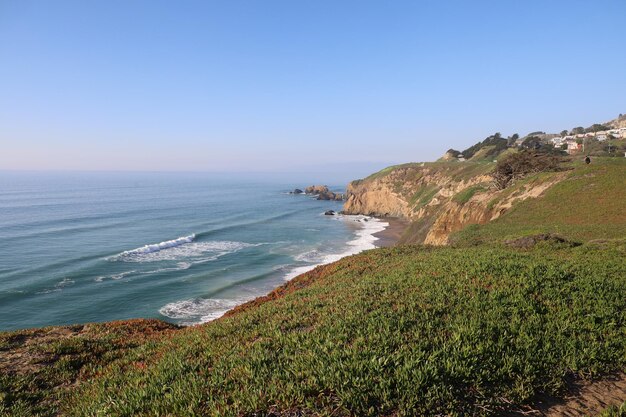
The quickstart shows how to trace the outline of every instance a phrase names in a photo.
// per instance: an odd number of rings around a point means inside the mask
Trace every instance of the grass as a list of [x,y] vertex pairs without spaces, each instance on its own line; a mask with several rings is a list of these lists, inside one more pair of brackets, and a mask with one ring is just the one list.
[[[541,197],[520,202],[495,222],[467,227],[455,236],[456,246],[438,248],[409,245],[370,251],[316,269],[299,277],[267,296],[241,307],[228,316],[207,325],[181,329],[156,321],[135,321],[27,330],[0,334],[0,416],[156,416],[216,415],[223,416],[386,416],[438,415],[465,416],[498,415],[534,403],[538,397],[563,395],[571,378],[591,379],[626,369],[626,215],[626,160],[596,158],[590,166],[575,163],[565,179],[548,189]],[[530,248],[516,249],[501,244],[506,239],[539,233],[556,233],[582,245],[559,244],[549,240]],[[493,163],[427,163],[461,179],[488,171]],[[501,193],[512,196],[551,178],[552,173],[528,177]],[[428,230],[433,217],[410,226],[416,235]],[[433,188],[414,195],[414,205],[432,199]],[[454,197],[466,203],[478,190],[477,185]],[[409,165],[403,175],[417,179],[424,169]],[[622,416],[624,406],[605,410],[603,416]]]
[[76,381],[84,380],[97,375],[101,368],[110,363],[123,358],[132,357],[133,351],[140,346],[144,347],[158,339],[168,332],[175,331],[176,327],[157,320],[134,320],[108,323],[47,328],[0,333],[0,415],[26,416],[31,415],[49,415],[58,412],[58,405],[67,391]]
[[[63,415],[97,416],[150,415],[202,415],[249,416],[297,411],[305,415],[489,415],[531,401],[537,393],[560,394],[565,387],[565,377],[572,374],[587,378],[626,366],[626,282],[625,245],[602,246],[590,244],[549,253],[495,248],[429,248],[410,246],[370,251],[318,269],[290,284],[302,288],[249,308],[211,324],[175,332],[155,343],[146,343],[101,366],[79,385],[64,389],[58,404]],[[14,412],[5,405],[5,413]]]
[[409,205],[416,211],[428,204],[441,188],[437,186],[429,186],[427,187],[422,187],[413,195],[409,201]]
[[612,406],[608,408],[599,414],[597,417],[626,417],[626,401],[619,406]]
[[[572,165],[573,170],[563,173],[568,177],[551,187],[539,198],[533,198],[518,203],[500,218],[484,225],[469,227],[453,236],[453,241],[461,244],[500,241],[508,238],[540,233],[557,233],[572,240],[585,241],[596,239],[617,239],[626,237],[626,158],[595,158],[593,164],[587,165],[577,162]],[[509,193],[521,192],[525,186],[548,180],[557,173],[542,173],[525,179],[502,194],[501,199]],[[491,207],[496,204],[495,200],[490,202]]]
[[463,190],[458,193],[453,197],[453,201],[457,202],[457,203],[462,205],[466,203],[478,192],[484,191],[485,187],[482,185],[478,185],[470,187]]

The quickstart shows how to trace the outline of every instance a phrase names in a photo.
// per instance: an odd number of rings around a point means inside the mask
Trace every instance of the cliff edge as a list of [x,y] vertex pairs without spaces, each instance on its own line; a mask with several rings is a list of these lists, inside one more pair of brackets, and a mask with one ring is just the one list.
[[347,188],[344,213],[403,218],[412,222],[399,243],[421,243],[435,245],[448,245],[451,234],[458,231],[471,224],[483,224],[496,219],[519,202],[531,198],[539,197],[549,188],[564,178],[564,172],[551,172],[533,176],[524,181],[518,181],[503,189],[499,189],[494,184],[493,172],[496,167],[496,161],[481,161],[440,161],[432,163],[412,163],[389,167],[364,179],[351,182]]

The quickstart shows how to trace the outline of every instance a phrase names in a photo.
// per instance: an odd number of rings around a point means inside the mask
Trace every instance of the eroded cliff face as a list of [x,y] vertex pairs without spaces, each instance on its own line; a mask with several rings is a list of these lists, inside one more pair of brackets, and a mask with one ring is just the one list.
[[525,199],[538,197],[548,188],[562,178],[558,173],[521,186],[498,191],[491,185],[492,180],[489,173],[494,167],[494,163],[478,162],[453,162],[410,164],[388,168],[363,180],[352,181],[347,188],[347,199],[343,209],[346,214],[361,214],[385,217],[397,217],[410,220],[412,223],[400,242],[422,243],[434,245],[444,245],[449,243],[450,235],[472,224],[482,224],[496,219],[512,207],[516,203]]

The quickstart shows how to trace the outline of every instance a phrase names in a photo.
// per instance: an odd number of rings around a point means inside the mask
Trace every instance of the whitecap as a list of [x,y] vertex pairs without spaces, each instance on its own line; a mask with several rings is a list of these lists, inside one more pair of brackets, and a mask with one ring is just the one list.
[[214,260],[223,255],[241,250],[241,249],[255,245],[242,242],[222,241],[193,242],[194,234],[186,237],[151,245],[147,245],[143,247],[123,252],[107,259],[111,261],[135,262],[177,261],[187,258],[200,257],[193,263],[200,263]]
[[55,286],[57,288],[62,288],[69,285],[73,285],[75,282],[75,281],[68,278],[64,278],[62,281],[58,282]]
[[166,317],[177,320],[182,320],[181,324],[188,325],[203,323],[219,318],[232,308],[246,301],[247,300],[216,299],[194,298],[170,303],[162,307],[158,312]]
[[311,262],[316,263],[321,261],[324,255],[319,251],[317,249],[313,249],[300,254],[294,256],[294,260],[301,262]]
[[166,249],[176,247],[187,243],[191,243],[195,238],[195,234],[190,235],[171,240],[162,242],[155,244],[149,244],[142,247],[120,253],[121,256],[126,255],[140,254],[144,254],[156,252]]
[[337,261],[344,257],[360,253],[362,251],[376,248],[375,242],[379,239],[374,234],[385,230],[390,224],[374,217],[358,215],[338,215],[333,218],[339,221],[353,222],[358,223],[359,228],[355,233],[355,238],[346,243],[346,248],[343,252],[332,254],[322,254],[316,250],[309,251],[301,254],[294,257],[295,260],[302,261],[315,262],[312,265],[298,266],[291,269],[283,278],[288,281],[297,276],[309,271],[320,265],[322,265]]

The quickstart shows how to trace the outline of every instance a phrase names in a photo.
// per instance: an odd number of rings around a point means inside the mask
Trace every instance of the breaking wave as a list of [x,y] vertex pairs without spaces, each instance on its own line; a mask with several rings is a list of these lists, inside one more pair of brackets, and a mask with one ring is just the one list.
[[228,241],[219,241],[197,242],[194,241],[196,234],[191,235],[155,244],[151,244],[135,249],[123,252],[107,259],[110,261],[139,262],[174,261],[189,258],[196,258],[193,263],[201,263],[215,260],[224,255],[255,245],[242,242]]
[[182,320],[181,324],[185,325],[189,325],[207,322],[218,318],[231,309],[248,300],[194,298],[170,303],[162,307],[159,311],[160,314],[171,319]]
[[155,244],[149,244],[133,250],[125,251],[118,255],[122,257],[140,254],[146,254],[155,252],[170,248],[176,247],[187,243],[191,243],[195,238],[195,233],[190,235],[171,240],[162,242]]
[[379,219],[367,216],[357,215],[338,215],[334,218],[340,221],[360,223],[361,227],[355,232],[356,238],[346,243],[347,247],[343,252],[339,253],[325,254],[316,249],[299,254],[294,257],[296,261],[313,263],[308,265],[293,267],[283,278],[288,281],[299,275],[309,271],[320,265],[337,261],[344,257],[360,253],[365,250],[373,249],[376,247],[375,243],[378,239],[375,234],[384,230],[389,224]]

